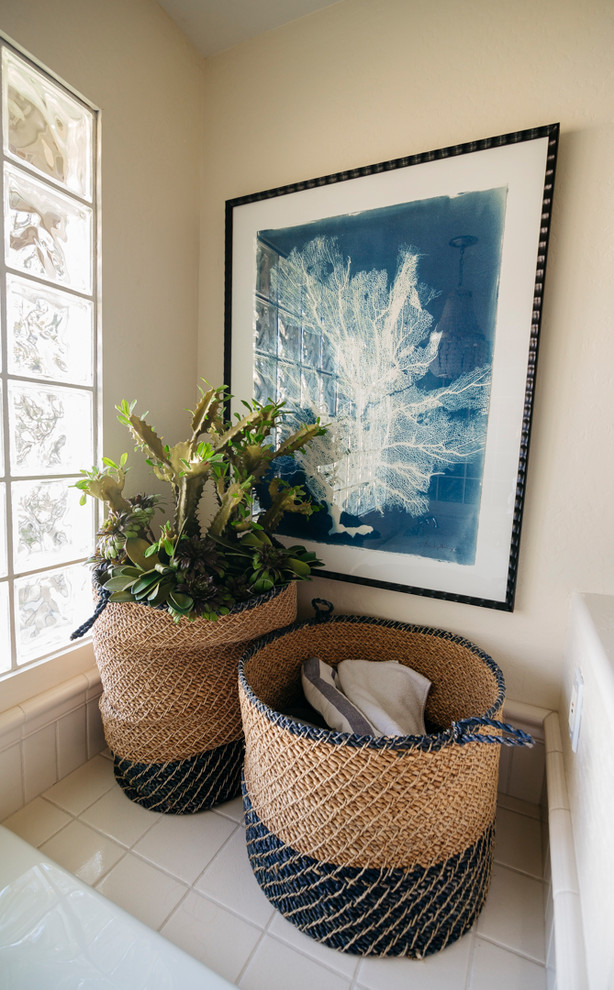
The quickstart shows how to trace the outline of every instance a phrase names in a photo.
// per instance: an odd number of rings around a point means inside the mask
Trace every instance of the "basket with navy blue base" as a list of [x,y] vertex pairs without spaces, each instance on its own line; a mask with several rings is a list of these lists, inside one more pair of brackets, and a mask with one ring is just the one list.
[[[244,655],[239,666],[239,690],[245,739],[243,790],[248,855],[255,877],[270,902],[301,931],[336,950],[362,955],[423,957],[444,948],[468,931],[484,904],[491,876],[500,745],[533,745],[530,736],[499,721],[505,693],[503,676],[497,664],[478,647],[446,631],[361,616],[322,616],[261,638]],[[300,669],[303,661],[313,655],[332,665],[351,658],[405,663],[432,681],[426,708],[428,735],[375,737],[318,728],[283,712],[297,711],[302,699]]]
[[237,686],[238,660],[253,640],[296,620],[297,585],[290,583],[240,605],[214,622],[204,618],[176,623],[167,611],[131,602],[106,604],[97,614],[92,630],[95,655],[104,691],[99,702],[106,742],[113,754],[116,781],[130,799],[146,808],[164,813],[187,814],[202,811],[239,795],[244,746]]

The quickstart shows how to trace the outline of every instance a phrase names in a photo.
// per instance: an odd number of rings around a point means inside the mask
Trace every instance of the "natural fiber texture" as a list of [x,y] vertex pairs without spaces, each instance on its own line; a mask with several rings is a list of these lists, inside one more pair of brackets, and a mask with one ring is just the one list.
[[187,759],[159,764],[139,763],[115,756],[114,769],[116,780],[121,788],[131,800],[149,810],[173,814],[188,814],[202,811],[237,796],[240,792],[240,781],[243,756],[243,740],[239,740]]
[[[356,616],[338,616],[295,625],[259,640],[246,653],[239,664],[239,688],[246,745],[243,788],[248,853],[256,879],[273,905],[304,933],[336,949],[359,954],[423,956],[443,948],[470,929],[486,898],[491,873],[500,745],[532,745],[531,737],[496,720],[504,701],[504,680],[494,661],[468,641],[439,630]],[[313,727],[283,713],[301,708],[301,662],[314,655],[333,665],[353,657],[377,662],[395,660],[412,667],[433,682],[424,713],[428,725],[437,727],[430,735],[374,737]]]
[[[441,631],[352,616],[339,616],[326,622],[302,624],[256,643],[240,663],[240,694],[246,743],[245,784],[252,806],[263,826],[295,851],[321,861],[354,868],[429,868],[472,847],[494,822],[500,747],[477,743],[460,745],[451,724],[469,716],[497,716],[503,701],[503,678],[493,661],[474,645]],[[434,735],[376,739],[310,728],[279,713],[298,702],[300,687],[300,664],[313,654],[333,664],[354,656],[375,661],[398,660],[426,675],[433,684],[426,706],[426,718],[443,729]]]
[[431,680],[432,687],[427,700],[426,716],[441,727],[449,727],[453,720],[495,712],[503,703],[503,680],[500,672],[492,660],[480,649],[462,638],[440,630],[365,617],[338,615],[327,621],[302,623],[284,631],[283,641],[273,638],[259,650],[257,660],[246,659],[244,670],[246,680],[255,695],[273,709],[280,710],[300,697],[300,680],[297,676],[297,668],[307,656],[315,654],[327,663],[336,665],[344,659],[357,658],[375,661],[396,660],[413,668]]
[[114,753],[130,760],[147,763],[181,760],[242,738],[242,731],[237,689],[237,662],[251,640],[294,621],[296,614],[296,587],[294,583],[250,602],[214,622],[204,619],[174,621],[167,612],[134,603],[109,603],[93,627],[94,648],[103,688],[100,706],[107,743]]
[[495,747],[449,746],[432,753],[408,750],[356,748],[301,738],[268,721],[260,712],[246,716],[246,777],[249,794],[260,818],[278,837],[292,847],[319,860],[355,867],[385,867],[393,863],[398,867],[429,866],[459,852],[471,844],[494,821],[499,750]]
[[247,848],[254,875],[269,900],[286,918],[307,935],[335,949],[361,955],[400,955],[420,958],[442,949],[469,930],[483,905],[490,881],[493,846],[493,829],[489,826],[471,846],[454,856],[429,868],[416,867],[408,870],[387,867],[382,869],[345,867],[323,862],[301,854],[283,843],[264,826],[252,808],[248,795],[244,792]]
[[[131,759],[156,762],[172,759],[183,759],[243,737],[237,690],[237,664],[247,644],[235,643],[225,647],[219,647],[206,650],[196,659],[188,658],[186,662],[194,679],[192,686],[185,686],[186,702],[183,712],[178,712],[179,697],[174,697],[166,710],[160,697],[142,707],[144,713],[133,721],[126,717],[121,709],[118,713],[112,706],[105,691],[101,697],[99,703],[107,745],[114,752]],[[159,695],[161,686],[159,680],[154,689]],[[144,703],[148,696],[145,690],[143,697]]]

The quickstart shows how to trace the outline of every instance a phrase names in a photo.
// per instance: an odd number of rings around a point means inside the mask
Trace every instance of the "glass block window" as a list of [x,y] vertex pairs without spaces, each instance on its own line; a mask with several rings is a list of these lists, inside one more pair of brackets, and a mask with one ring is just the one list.
[[0,362],[0,676],[60,652],[69,645],[71,632],[92,612],[88,569],[82,565],[94,545],[96,522],[93,506],[79,506],[79,494],[71,485],[79,478],[79,470],[96,462],[97,404],[96,332],[97,212],[95,170],[97,139],[97,114],[64,86],[0,39],[1,132],[2,142],[0,220],[2,224],[0,286],[2,343]]

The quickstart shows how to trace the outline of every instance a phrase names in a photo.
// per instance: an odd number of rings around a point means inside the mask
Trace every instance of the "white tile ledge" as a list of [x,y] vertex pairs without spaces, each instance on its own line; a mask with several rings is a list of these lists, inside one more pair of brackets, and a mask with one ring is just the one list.
[[551,710],[530,705],[526,703],[509,699],[504,702],[503,713],[503,720],[512,724],[516,727],[528,732],[532,735],[536,742],[541,743],[545,742],[545,732],[544,727],[546,718],[552,714]]
[[530,733],[537,742],[545,744],[550,861],[554,918],[556,979],[557,990],[588,990],[587,972],[571,815],[564,768],[561,729],[558,712],[507,699],[504,705],[503,716],[506,721]]
[[22,739],[23,727],[25,720],[25,713],[21,707],[17,706],[6,711],[0,714],[0,751],[18,742]]
[[82,706],[99,696],[102,690],[98,671],[94,669],[77,675],[60,684],[0,713],[0,751],[14,744],[45,725],[49,724],[71,711]]
[[581,909],[573,839],[572,822],[564,770],[559,717],[557,712],[550,712],[546,717],[544,725],[546,741],[550,852],[554,916],[555,950],[557,990],[588,990],[587,972],[581,914]]

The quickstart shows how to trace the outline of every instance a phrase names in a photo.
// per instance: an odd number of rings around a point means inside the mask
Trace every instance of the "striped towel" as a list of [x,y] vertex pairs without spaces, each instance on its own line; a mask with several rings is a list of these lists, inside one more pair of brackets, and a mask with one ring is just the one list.
[[338,731],[378,737],[385,735],[425,735],[424,708],[431,682],[416,671],[396,662],[374,662],[362,660],[347,660],[340,663],[336,669],[315,656],[303,662],[301,674],[303,689],[306,699],[324,718],[328,726]]

